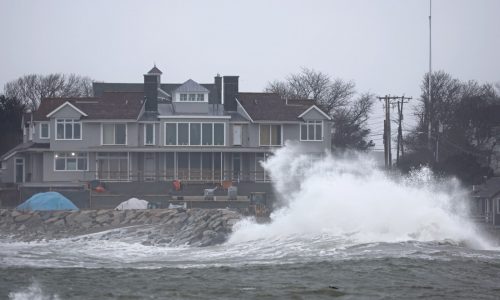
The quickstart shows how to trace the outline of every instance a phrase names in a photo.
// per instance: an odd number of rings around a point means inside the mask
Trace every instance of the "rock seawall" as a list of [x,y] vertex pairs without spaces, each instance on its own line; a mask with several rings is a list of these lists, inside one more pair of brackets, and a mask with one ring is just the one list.
[[75,212],[58,211],[46,212],[24,212],[13,210],[0,210],[0,235],[9,236],[25,241],[46,240],[73,237],[81,237],[89,234],[100,233],[95,238],[102,239],[111,239],[128,240],[141,243],[145,245],[163,245],[176,246],[180,245],[201,246],[206,246],[223,243],[231,232],[233,225],[243,217],[238,212],[226,209],[156,209],[152,210],[127,210],[123,211],[109,210],[86,210]]

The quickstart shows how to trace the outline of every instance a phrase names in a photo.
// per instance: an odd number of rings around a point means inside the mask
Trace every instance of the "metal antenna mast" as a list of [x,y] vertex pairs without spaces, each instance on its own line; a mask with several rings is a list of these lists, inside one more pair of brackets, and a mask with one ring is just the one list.
[[431,150],[432,145],[431,141],[432,129],[432,122],[431,118],[432,116],[431,112],[432,98],[432,37],[431,22],[432,4],[432,0],[429,0],[429,64],[428,85],[428,89],[429,93],[428,97],[427,110],[428,133],[427,139],[428,145],[428,149]]

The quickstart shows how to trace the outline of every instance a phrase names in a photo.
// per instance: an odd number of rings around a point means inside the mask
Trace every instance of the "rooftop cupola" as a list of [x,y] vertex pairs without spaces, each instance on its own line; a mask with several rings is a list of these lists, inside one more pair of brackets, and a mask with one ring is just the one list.
[[144,92],[146,100],[145,109],[146,112],[158,112],[158,89],[160,89],[161,79],[162,72],[155,66],[146,74],[144,74]]

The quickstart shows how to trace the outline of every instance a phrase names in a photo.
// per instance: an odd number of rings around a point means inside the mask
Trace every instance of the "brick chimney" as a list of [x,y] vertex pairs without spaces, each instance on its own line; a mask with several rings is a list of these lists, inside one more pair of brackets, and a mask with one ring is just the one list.
[[214,81],[215,87],[216,95],[214,99],[214,104],[221,104],[222,102],[222,78],[219,73],[218,75],[214,77]]
[[239,76],[223,76],[223,88],[224,110],[227,111],[236,111],[237,109],[236,98],[238,97],[239,89]]

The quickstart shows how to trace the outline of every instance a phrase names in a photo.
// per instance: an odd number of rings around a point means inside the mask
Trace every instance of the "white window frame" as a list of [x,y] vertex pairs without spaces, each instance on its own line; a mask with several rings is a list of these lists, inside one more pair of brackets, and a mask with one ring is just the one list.
[[[54,153],[53,158],[53,168],[54,172],[87,172],[89,169],[89,164],[90,164],[89,160],[89,156],[88,152],[70,152],[64,151],[66,152],[58,152]],[[75,153],[74,157],[76,160],[76,169],[74,170],[68,170],[67,167],[67,162],[68,156],[65,156],[65,169],[63,170],[57,170],[56,167],[56,159],[59,158],[55,156],[59,153],[61,153],[70,154]],[[75,155],[78,153],[85,153],[85,156],[87,161],[85,170],[79,170],[78,167],[78,158],[84,156],[79,156]],[[71,158],[71,157],[72,156],[68,157]]]
[[[156,145],[156,136],[155,131],[156,128],[155,123],[145,123],[144,126],[144,145],[148,146],[152,146]],[[147,126],[150,125],[153,127],[153,142],[151,143],[147,143]]]
[[[108,146],[108,145],[112,146],[116,145],[117,146],[124,146],[128,145],[128,125],[127,123],[101,123],[101,145],[105,145]],[[104,125],[114,125],[114,130],[113,134],[114,138],[114,143],[110,144],[104,144],[104,142],[103,129]],[[119,125],[124,124],[125,126],[125,143],[123,144],[116,144],[116,126],[117,124]]]
[[[222,122],[164,122],[164,146],[181,147],[185,146],[194,147],[219,147],[226,146],[226,123]],[[165,142],[167,141],[166,136],[166,128],[167,124],[176,124],[176,145],[169,145]],[[190,145],[191,140],[190,137],[191,128],[191,124],[200,124],[200,145]],[[179,123],[188,124],[188,145],[179,145]],[[212,124],[212,145],[203,145],[203,124]],[[224,140],[222,145],[215,145],[215,124],[223,124],[223,136]]]
[[[299,125],[300,127],[299,137],[300,141],[309,142],[322,142],[324,139],[324,122],[319,120],[308,120],[303,122]],[[316,125],[321,122],[321,139],[316,139]],[[314,128],[313,139],[309,139],[309,126],[312,122],[314,124]],[[302,139],[302,126],[306,124],[306,139]]]
[[[50,123],[48,122],[43,122],[39,123],[39,139],[50,139]],[[42,136],[42,127],[43,125],[47,125],[47,135],[46,137]]]
[[[183,102],[187,102],[188,100],[188,94],[186,93],[180,93],[179,96],[179,101]],[[183,99],[183,96],[185,96],[185,99]]]
[[[263,124],[259,124],[259,137],[258,135],[259,142],[259,146],[262,147],[281,147],[283,144],[283,124]],[[280,144],[278,145],[271,145],[271,126],[275,126],[280,126]],[[269,126],[270,133],[269,131],[270,144],[268,145],[262,145],[261,142],[261,126],[267,126],[269,125],[270,127]]]
[[[55,122],[55,140],[64,140],[69,141],[82,140],[83,134],[83,127],[82,122],[76,119],[66,119],[62,118],[60,119],[56,119]],[[69,139],[65,138],[66,134],[66,124],[68,123],[72,124],[72,129],[73,133],[72,134],[73,138]],[[57,126],[61,121],[64,129],[63,134],[64,138],[58,138],[57,131]],[[75,140],[74,136],[74,124],[79,124],[80,126],[80,138]],[[67,121],[71,120],[71,122]]]

